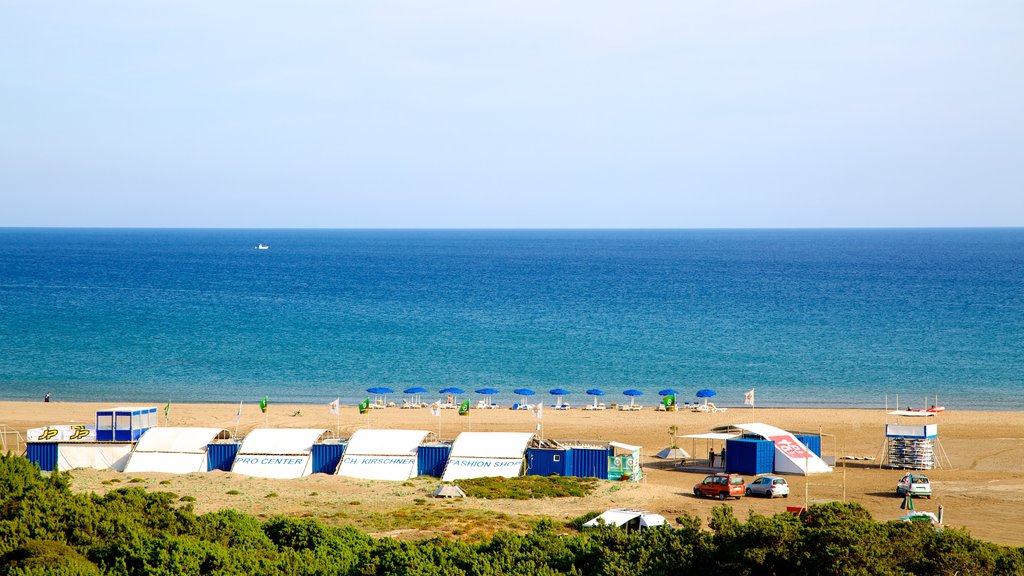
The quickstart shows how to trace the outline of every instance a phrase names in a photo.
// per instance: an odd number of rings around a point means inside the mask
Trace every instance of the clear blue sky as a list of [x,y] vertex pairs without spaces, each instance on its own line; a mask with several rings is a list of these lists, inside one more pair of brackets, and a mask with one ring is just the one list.
[[618,227],[1024,226],[1024,1],[793,1],[509,2],[177,1],[171,2],[0,0],[0,226],[365,227]]

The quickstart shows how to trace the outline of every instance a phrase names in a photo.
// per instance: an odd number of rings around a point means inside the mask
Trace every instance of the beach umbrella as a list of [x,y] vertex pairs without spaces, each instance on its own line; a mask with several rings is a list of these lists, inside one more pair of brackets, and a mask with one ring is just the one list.
[[447,387],[440,390],[439,392],[443,394],[449,394],[453,396],[452,404],[457,404],[457,396],[464,393],[464,390],[456,387]]
[[635,397],[642,395],[641,391],[634,389],[624,390],[623,394],[630,397],[630,406],[634,405],[634,401]]
[[375,399],[375,403],[377,403],[386,406],[387,404],[387,394],[391,394],[395,391],[386,387],[372,387],[365,390],[369,393],[381,398]]
[[565,389],[561,388],[557,388],[550,390],[550,394],[556,396],[556,402],[555,407],[562,407],[562,396],[565,396],[571,394],[571,392]]
[[499,390],[492,388],[482,388],[474,391],[475,393],[485,395],[485,402],[489,407],[491,404],[491,396],[499,393]]
[[534,395],[535,393],[533,390],[525,388],[514,389],[513,393],[521,397],[520,400],[520,404],[526,404],[526,399],[525,397]]
[[717,394],[715,391],[708,389],[702,389],[697,391],[696,396],[699,398],[705,398],[705,404],[707,404],[707,399],[716,395]]
[[420,395],[428,392],[428,390],[422,387],[417,386],[404,390],[403,393],[413,395],[411,399],[410,398],[410,403],[415,404],[421,404]]
[[665,389],[661,390],[658,394],[661,396],[673,396],[677,395],[677,391],[673,389],[669,388],[670,389]]
[[586,390],[586,394],[593,396],[593,405],[596,410],[598,404],[597,397],[606,395],[604,391],[599,389],[594,388]]

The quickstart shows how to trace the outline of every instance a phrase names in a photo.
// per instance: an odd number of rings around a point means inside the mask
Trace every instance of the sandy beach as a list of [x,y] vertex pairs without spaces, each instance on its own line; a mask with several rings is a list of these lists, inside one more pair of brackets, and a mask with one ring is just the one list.
[[[463,535],[459,519],[497,513],[503,526],[516,528],[516,517],[531,518],[544,515],[565,519],[611,507],[637,507],[663,514],[670,519],[687,512],[705,518],[718,502],[693,498],[692,487],[704,474],[679,471],[652,456],[670,443],[669,427],[675,425],[680,435],[704,432],[715,426],[758,421],[795,431],[824,433],[823,454],[840,458],[835,472],[808,477],[788,476],[794,494],[788,499],[745,498],[728,502],[742,520],[750,510],[769,515],[803,503],[806,494],[812,502],[845,499],[864,505],[878,521],[895,519],[902,515],[894,488],[903,471],[878,468],[878,461],[842,460],[843,456],[881,457],[885,422],[896,422],[882,410],[732,408],[722,413],[656,412],[649,407],[637,412],[567,410],[547,410],[539,421],[528,411],[473,410],[470,417],[459,417],[454,410],[443,410],[439,419],[426,410],[382,409],[360,416],[355,406],[342,407],[340,418],[330,414],[326,405],[271,405],[266,420],[255,403],[244,405],[237,429],[238,436],[258,427],[325,428],[343,438],[361,427],[427,429],[449,440],[462,431],[529,431],[554,439],[614,440],[643,446],[646,481],[634,484],[605,482],[591,497],[536,501],[500,501],[423,502],[423,495],[439,483],[435,478],[420,478],[410,483],[368,482],[323,475],[294,480],[266,480],[219,472],[178,476],[151,473],[138,480],[116,472],[85,470],[74,472],[76,490],[101,493],[126,484],[194,496],[197,513],[230,507],[262,517],[279,514],[315,517],[334,524],[352,524],[370,532],[404,537]],[[915,500],[918,510],[936,511],[942,504],[947,525],[966,528],[976,537],[1003,544],[1024,545],[1020,519],[1024,516],[1024,412],[949,411],[932,420],[939,425],[939,439],[953,467],[928,471],[935,493],[931,500]],[[112,407],[112,403],[0,402],[0,421],[7,449],[18,449],[15,432],[52,424],[93,424],[96,409]],[[168,423],[173,426],[220,426],[235,433],[237,404],[173,404]],[[393,516],[401,517],[410,509],[444,518],[442,527],[397,528]],[[707,452],[705,441],[679,440],[679,446],[698,456]]]

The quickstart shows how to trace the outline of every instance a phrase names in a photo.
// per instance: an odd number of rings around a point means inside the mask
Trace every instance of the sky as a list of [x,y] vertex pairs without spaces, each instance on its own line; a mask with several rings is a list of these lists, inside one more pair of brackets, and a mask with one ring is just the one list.
[[631,2],[469,1],[102,1],[0,0],[0,226],[335,228],[638,228],[1024,226],[1024,4],[1019,0],[975,2],[866,0],[853,2],[686,0]]

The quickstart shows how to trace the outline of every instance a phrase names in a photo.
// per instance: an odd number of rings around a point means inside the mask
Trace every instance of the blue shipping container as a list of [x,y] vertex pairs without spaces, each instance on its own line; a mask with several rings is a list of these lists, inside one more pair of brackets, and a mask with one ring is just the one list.
[[323,443],[312,445],[312,473],[335,474],[344,452],[346,444],[342,443]]
[[39,466],[42,471],[53,471],[57,466],[58,443],[54,442],[45,442],[43,443],[29,443],[27,446],[26,456],[29,461]]
[[240,443],[220,443],[216,444],[209,444],[207,453],[208,467],[208,471],[217,470],[230,471],[236,455],[241,445]]
[[417,457],[418,475],[438,477],[442,476],[451,451],[451,444],[435,444],[433,445],[424,445],[418,447]]
[[774,472],[775,454],[775,444],[769,440],[737,439],[726,440],[726,455],[725,472],[749,475],[756,475]]
[[795,437],[805,445],[811,452],[820,457],[821,455],[821,437],[816,435],[795,435]]
[[542,449],[538,448],[529,448],[527,451],[527,475],[546,476],[558,475],[559,476],[567,476],[571,475],[571,468],[567,469],[569,450]]
[[584,478],[591,477],[602,479],[608,479],[608,458],[611,452],[606,448],[572,448],[569,454],[572,466],[572,476]]

